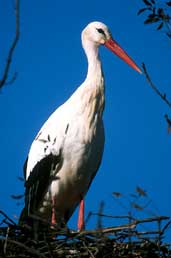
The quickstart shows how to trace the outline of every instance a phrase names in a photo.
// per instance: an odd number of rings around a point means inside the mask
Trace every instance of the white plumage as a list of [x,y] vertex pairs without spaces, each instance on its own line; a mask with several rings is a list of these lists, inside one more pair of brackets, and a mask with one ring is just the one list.
[[[120,57],[136,70],[140,73],[140,69],[136,65],[112,38],[107,26],[99,22],[92,22],[82,31],[82,42],[88,61],[88,70],[86,79],[70,98],[51,115],[40,130],[32,144],[28,156],[28,160],[26,166],[26,191],[25,206],[20,219],[21,221],[26,220],[33,214],[37,215],[47,220],[57,224],[66,223],[77,206],[83,199],[100,165],[103,153],[104,143],[104,130],[102,117],[104,108],[104,78],[98,53],[99,45],[104,45]],[[78,225],[79,229],[83,228],[84,222],[82,217],[83,213],[83,206],[81,209],[81,221],[79,220]]]

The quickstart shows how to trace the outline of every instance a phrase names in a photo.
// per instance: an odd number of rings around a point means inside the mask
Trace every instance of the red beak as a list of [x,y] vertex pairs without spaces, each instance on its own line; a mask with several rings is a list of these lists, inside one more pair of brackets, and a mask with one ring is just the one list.
[[118,43],[111,38],[110,39],[106,41],[104,45],[110,50],[124,61],[134,69],[140,73],[142,73],[142,72],[138,66],[136,64],[128,55],[119,45]]

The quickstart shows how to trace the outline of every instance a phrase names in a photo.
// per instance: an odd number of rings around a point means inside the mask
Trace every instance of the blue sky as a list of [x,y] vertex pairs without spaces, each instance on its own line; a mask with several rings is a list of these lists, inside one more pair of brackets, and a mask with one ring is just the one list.
[[[1,139],[0,158],[1,169],[0,192],[0,209],[4,210],[9,216],[19,215],[22,205],[17,206],[15,201],[9,196],[13,194],[20,194],[24,192],[23,183],[16,178],[23,175],[22,168],[32,141],[40,128],[50,114],[72,94],[85,78],[87,66],[87,62],[81,46],[80,34],[83,28],[91,21],[101,21],[108,25],[114,37],[136,62],[140,66],[142,62],[146,64],[152,79],[161,90],[171,96],[170,62],[171,58],[170,43],[163,32],[156,32],[154,28],[143,25],[143,17],[138,17],[136,13],[142,5],[141,1],[134,1],[131,5],[129,1],[118,1],[106,0],[104,4],[95,0],[79,1],[38,1],[21,1],[21,37],[14,56],[11,69],[11,77],[14,71],[18,72],[17,80],[11,85],[5,87],[0,94]],[[169,113],[169,109],[153,91],[146,82],[145,77],[134,71],[106,49],[101,47],[100,51],[106,83],[106,105],[104,115],[106,137],[105,150],[102,163],[98,173],[86,197],[86,214],[90,211],[97,212],[101,199],[105,202],[104,213],[118,215],[125,215],[127,211],[120,207],[112,196],[112,192],[117,191],[127,195],[134,192],[137,184],[146,190],[152,201],[149,207],[155,215],[171,215],[170,200],[171,190],[170,153],[171,135],[167,135],[167,126],[163,115]],[[0,14],[0,68],[2,69],[14,31],[14,18],[12,1],[8,0],[1,3]],[[75,214],[68,225],[75,228]],[[89,226],[94,228],[95,222],[91,219]],[[143,216],[151,216],[152,212],[148,212]],[[137,211],[136,216],[141,216]],[[106,223],[111,225],[112,221]]]

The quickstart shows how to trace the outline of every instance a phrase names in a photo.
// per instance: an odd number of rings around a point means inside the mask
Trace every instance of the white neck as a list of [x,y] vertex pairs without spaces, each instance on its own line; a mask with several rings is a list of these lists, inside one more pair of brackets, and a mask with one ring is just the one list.
[[83,36],[82,40],[82,44],[86,54],[88,61],[88,69],[86,78],[82,84],[78,88],[74,93],[69,100],[79,103],[81,106],[81,108],[79,104],[79,110],[81,109],[85,116],[86,116],[87,126],[90,126],[96,119],[97,121],[97,117],[101,119],[103,113],[105,101],[104,94],[104,79],[100,61],[98,53],[98,50],[99,46],[95,43],[91,41],[86,39]]
[[88,61],[88,70],[86,78],[84,82],[81,86],[82,93],[82,104],[84,107],[84,111],[86,115],[87,119],[87,123],[89,127],[90,126],[95,123],[96,125],[95,119],[96,121],[95,116],[97,119],[97,117],[101,119],[103,114],[105,98],[104,100],[104,81],[103,74],[101,66],[101,63],[99,58],[98,51],[99,46],[93,42],[88,40],[83,40],[83,47],[85,51]]
[[88,70],[86,78],[86,81],[92,81],[95,83],[94,86],[98,86],[98,84],[101,84],[101,80],[103,79],[103,74],[101,65],[101,61],[100,61],[98,52],[99,48],[99,46],[93,42],[88,40],[84,40],[83,43],[83,47],[85,51],[88,61]]

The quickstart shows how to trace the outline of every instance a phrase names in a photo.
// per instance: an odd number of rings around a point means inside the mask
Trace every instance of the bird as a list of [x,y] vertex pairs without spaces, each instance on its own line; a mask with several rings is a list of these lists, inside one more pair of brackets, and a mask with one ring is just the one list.
[[88,66],[86,78],[83,82],[69,98],[66,102],[57,108],[51,115],[39,131],[31,145],[24,168],[25,184],[25,205],[21,213],[20,220],[21,223],[25,222],[31,218],[39,217],[52,225],[59,225],[59,228],[66,224],[79,204],[78,221],[77,226],[79,231],[85,228],[84,215],[85,196],[100,166],[103,154],[105,140],[105,136],[103,118],[103,114],[105,103],[105,89],[104,76],[101,61],[99,55],[99,47],[104,46],[124,61],[135,70],[141,74],[141,70],[137,65],[113,38],[111,33],[107,26],[101,22],[95,21],[89,23],[83,30],[81,36],[83,48],[88,61]]

